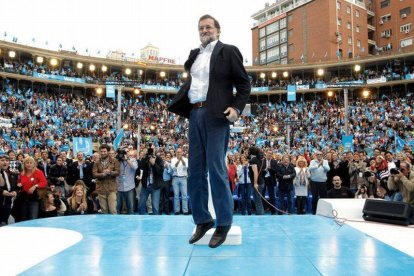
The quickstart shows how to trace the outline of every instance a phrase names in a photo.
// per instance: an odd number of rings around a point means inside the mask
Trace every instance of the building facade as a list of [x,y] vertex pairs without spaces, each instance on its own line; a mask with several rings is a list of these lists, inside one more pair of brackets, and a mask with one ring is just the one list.
[[251,16],[255,21],[252,30],[252,57],[253,65],[308,63],[336,60],[360,58],[392,52],[399,53],[413,50],[412,22],[413,18],[411,11],[414,1],[410,0],[323,0],[277,0],[272,4],[266,4],[264,8]]

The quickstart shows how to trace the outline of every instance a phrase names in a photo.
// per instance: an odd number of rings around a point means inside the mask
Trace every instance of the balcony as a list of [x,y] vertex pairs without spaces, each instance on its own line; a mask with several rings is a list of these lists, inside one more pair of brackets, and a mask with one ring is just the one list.
[[373,18],[375,15],[376,14],[372,11],[367,9],[367,11],[366,9],[368,17],[372,16]]
[[367,23],[368,30],[371,31],[375,31],[376,30],[375,26],[368,24]]
[[375,46],[376,46],[376,42],[374,40],[370,39],[368,39],[368,44]]

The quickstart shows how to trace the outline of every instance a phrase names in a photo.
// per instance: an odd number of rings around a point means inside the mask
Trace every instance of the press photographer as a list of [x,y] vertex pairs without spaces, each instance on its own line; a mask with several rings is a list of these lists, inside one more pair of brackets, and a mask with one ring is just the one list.
[[134,193],[135,185],[135,181],[134,179],[136,170],[138,169],[138,163],[136,159],[135,151],[130,151],[128,152],[124,149],[118,149],[116,157],[120,164],[120,173],[117,179],[118,189],[117,210],[118,214],[121,214],[123,201],[125,200],[127,212],[129,214],[133,214]]
[[414,175],[411,171],[411,165],[404,161],[400,162],[400,166],[399,170],[395,169],[390,170],[391,175],[388,179],[387,185],[389,190],[395,193],[391,196],[391,200],[396,201],[397,192],[401,193],[404,202],[414,205]]
[[142,186],[140,196],[139,205],[139,214],[146,214],[146,201],[151,193],[152,205],[152,210],[154,215],[158,215],[159,213],[160,187],[162,186],[163,180],[164,162],[160,157],[156,156],[152,147],[145,150],[147,151],[146,155],[144,159],[140,164],[140,170],[142,170]]

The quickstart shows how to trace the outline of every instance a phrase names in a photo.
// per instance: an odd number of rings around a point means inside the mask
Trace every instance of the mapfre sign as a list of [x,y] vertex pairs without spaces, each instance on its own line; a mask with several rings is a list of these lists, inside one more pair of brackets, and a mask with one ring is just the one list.
[[159,57],[151,55],[149,55],[147,59],[148,62],[156,62],[166,64],[176,64],[175,59],[172,59],[163,57]]

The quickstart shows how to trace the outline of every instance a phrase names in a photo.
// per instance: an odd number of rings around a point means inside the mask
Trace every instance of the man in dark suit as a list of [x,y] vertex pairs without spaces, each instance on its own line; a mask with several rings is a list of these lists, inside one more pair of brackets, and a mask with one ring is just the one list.
[[8,219],[11,213],[12,201],[13,198],[16,198],[17,194],[18,186],[17,188],[16,182],[11,175],[9,171],[9,165],[10,163],[8,155],[2,155],[0,158],[0,226],[8,224]]
[[[273,157],[273,151],[269,149],[266,153],[266,158],[264,159],[265,163],[265,168],[263,172],[264,176],[263,174],[265,184],[265,188],[262,193],[263,197],[265,195],[265,191],[267,190],[269,197],[269,201],[271,205],[276,206],[275,196],[276,178],[277,162]],[[271,212],[272,216],[276,214],[276,209],[268,204],[269,203],[265,203],[269,205],[268,207]]]
[[77,156],[77,161],[73,162],[68,165],[68,170],[67,183],[71,186],[73,186],[77,180],[82,180],[88,188],[87,195],[89,196],[95,189],[95,184],[92,180],[92,172],[93,164],[85,160],[85,156],[83,152],[79,152],[75,155]]
[[[243,110],[249,98],[251,88],[247,73],[244,68],[242,55],[235,46],[224,44],[218,40],[220,33],[220,23],[210,15],[204,15],[199,19],[198,28],[201,46],[191,51],[189,57],[184,66],[190,77],[177,94],[169,105],[169,110],[181,116],[189,118],[189,167],[188,190],[190,196],[194,221],[197,225],[196,231],[189,241],[190,245],[203,237],[206,232],[216,224],[217,227],[208,246],[213,248],[222,244],[225,240],[232,223],[233,201],[227,178],[227,168],[225,162],[225,156],[227,149],[229,137],[229,124],[235,121]],[[215,223],[208,209],[208,176],[210,181],[213,203],[216,215]],[[233,95],[233,87],[236,88],[237,93]]]

